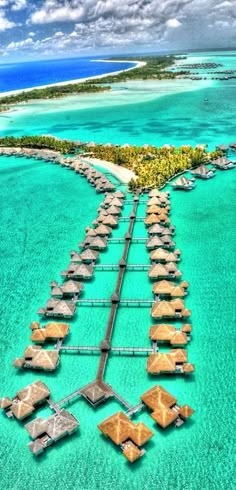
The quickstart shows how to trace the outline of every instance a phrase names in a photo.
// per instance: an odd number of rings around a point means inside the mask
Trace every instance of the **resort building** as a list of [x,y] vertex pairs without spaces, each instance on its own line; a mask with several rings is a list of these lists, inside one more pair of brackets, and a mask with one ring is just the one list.
[[45,401],[50,396],[50,392],[48,388],[42,381],[38,380],[22,389],[23,390],[18,391],[13,399],[6,397],[0,399],[0,408],[4,409],[5,412],[8,417],[14,417],[21,420],[31,415],[37,406]]
[[88,280],[92,278],[94,272],[93,265],[81,264],[70,263],[66,270],[61,272],[61,276],[64,277],[68,278]]
[[165,239],[165,244],[163,239],[164,237],[153,236],[149,238],[146,243],[146,248],[149,250],[154,250],[157,248],[162,248],[171,249],[175,247],[175,242],[174,242],[170,240],[169,239],[168,244]]
[[180,330],[172,325],[166,324],[155,325],[150,327],[149,334],[150,339],[158,344],[168,343],[174,347],[185,347],[190,339],[189,335],[183,331],[183,328]]
[[176,279],[181,277],[182,276],[182,272],[178,270],[175,263],[173,262],[167,262],[165,265],[160,263],[154,264],[151,267],[148,273],[148,277],[151,279],[165,278],[168,279]]
[[51,317],[60,318],[67,318],[69,319],[73,317],[76,311],[76,305],[72,302],[52,298],[47,301],[45,307],[40,308],[37,312],[39,316]]
[[59,363],[59,352],[56,350],[52,350],[44,349],[40,346],[29,345],[25,350],[22,358],[16,358],[13,363],[13,366],[17,368],[40,369],[46,371],[54,371],[57,367]]
[[186,177],[182,176],[176,180],[176,181],[172,183],[172,185],[174,189],[187,190],[192,190],[195,186],[195,179],[187,179]]
[[81,283],[77,281],[71,280],[69,280],[59,286],[57,281],[53,281],[50,283],[51,291],[51,296],[54,298],[60,298],[58,299],[69,297],[77,297],[80,295],[83,290],[83,283]]
[[221,170],[226,170],[231,169],[235,167],[235,162],[232,161],[225,157],[221,157],[221,158],[216,159],[212,161],[212,164],[217,168]]
[[170,424],[174,424],[177,427],[181,426],[195,411],[188,405],[183,405],[181,408],[177,403],[177,399],[163,388],[159,385],[156,385],[141,396],[142,402],[152,411],[151,416],[156,422],[159,425],[163,428],[167,428]]
[[149,256],[152,261],[158,263],[165,263],[163,264],[170,262],[174,263],[179,261],[180,259],[180,254],[175,252],[170,252],[162,248],[158,248],[151,252]]
[[189,284],[185,281],[183,281],[178,285],[170,281],[164,280],[162,280],[155,283],[154,284],[152,290],[154,294],[157,298],[164,298],[168,299],[175,298],[179,298],[183,297],[187,295],[187,291]]
[[39,417],[25,425],[26,429],[34,441],[28,444],[30,451],[35,455],[39,455],[47,448],[62,438],[66,436],[71,435],[78,429],[79,423],[77,419],[70,413],[63,409],[56,413],[46,419]]
[[202,165],[198,167],[191,171],[191,173],[194,177],[203,179],[207,179],[211,178],[215,175],[215,171],[214,169],[210,169],[206,166],[204,165]]
[[163,213],[159,215],[152,213],[154,214],[150,214],[145,218],[144,222],[146,226],[150,226],[157,223],[162,224],[166,226],[170,224],[170,220],[167,216],[167,215]]
[[154,224],[148,228],[148,234],[151,235],[156,235],[162,237],[160,236],[167,235],[172,236],[174,233],[175,229],[173,226],[167,227],[169,228],[160,225],[158,224]]
[[167,353],[153,353],[149,355],[147,362],[147,373],[154,375],[158,375],[163,373],[170,374],[189,374],[194,372],[194,365],[187,362],[187,351],[183,349],[178,348],[174,349]]
[[175,319],[186,318],[190,316],[191,315],[191,311],[185,308],[185,305],[182,299],[177,298],[168,302],[169,301],[161,301],[155,302],[153,306],[152,305],[151,314],[152,318],[159,319],[166,318]]
[[111,439],[115,445],[120,446],[122,453],[131,463],[135,461],[144,455],[146,451],[142,447],[154,434],[146,425],[141,422],[134,424],[123,412],[118,412],[105,420],[98,425],[99,430],[107,437]]
[[40,324],[37,322],[33,322],[34,327],[29,327],[32,329],[32,333],[30,337],[30,340],[36,343],[44,343],[48,341],[55,341],[65,339],[69,332],[69,324],[56,322],[52,322],[45,325],[44,327],[40,328]]

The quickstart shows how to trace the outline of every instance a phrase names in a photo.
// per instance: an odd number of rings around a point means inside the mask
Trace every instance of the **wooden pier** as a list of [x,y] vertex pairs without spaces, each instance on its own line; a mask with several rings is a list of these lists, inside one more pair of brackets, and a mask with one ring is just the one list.
[[[150,268],[150,264],[127,264],[126,266],[126,270],[131,271],[148,271]],[[112,271],[119,270],[119,264],[99,264],[94,267],[96,271]]]
[[[120,306],[125,307],[151,307],[155,301],[154,300],[142,299],[124,299],[118,301]],[[98,306],[105,307],[110,307],[112,302],[112,298],[110,299],[88,299],[76,300],[77,307],[78,306],[83,306],[100,307]]]

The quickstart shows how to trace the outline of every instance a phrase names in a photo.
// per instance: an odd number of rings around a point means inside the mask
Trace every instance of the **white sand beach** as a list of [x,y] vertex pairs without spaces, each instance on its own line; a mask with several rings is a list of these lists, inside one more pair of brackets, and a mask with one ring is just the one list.
[[[127,72],[134,69],[145,66],[147,62],[125,60],[97,60],[96,61],[108,63],[130,63],[135,65],[129,68],[99,75],[92,76],[79,79],[76,79],[49,84],[32,87],[1,93],[0,95],[5,96],[17,95],[23,92],[27,92],[38,89],[42,89],[54,86],[62,86],[80,83],[82,83],[89,80],[100,79],[104,78],[108,76],[115,76],[123,72]],[[92,63],[96,60],[91,60]]]

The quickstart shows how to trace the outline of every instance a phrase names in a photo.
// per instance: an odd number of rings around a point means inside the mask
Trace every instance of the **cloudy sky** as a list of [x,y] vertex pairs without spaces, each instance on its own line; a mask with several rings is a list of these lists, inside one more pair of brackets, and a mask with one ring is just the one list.
[[170,51],[174,50],[217,47],[236,47],[236,0],[83,0],[0,0],[0,62],[4,63],[13,60],[24,60],[70,56],[82,56],[98,54]]

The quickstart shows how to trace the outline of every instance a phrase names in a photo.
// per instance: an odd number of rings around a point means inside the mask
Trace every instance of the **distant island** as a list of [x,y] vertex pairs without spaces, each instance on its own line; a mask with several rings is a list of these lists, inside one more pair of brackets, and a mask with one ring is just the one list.
[[9,109],[9,105],[27,102],[34,100],[54,99],[72,95],[88,94],[112,90],[109,84],[118,82],[122,82],[136,80],[152,80],[174,79],[183,72],[175,72],[167,71],[166,68],[171,67],[177,58],[173,56],[149,56],[147,57],[140,57],[124,59],[122,58],[111,58],[107,61],[128,61],[132,62],[139,61],[145,63],[145,65],[136,67],[134,65],[133,69],[125,70],[115,75],[107,75],[81,82],[58,85],[53,85],[43,88],[37,88],[10,95],[7,95],[0,97],[0,113]]

